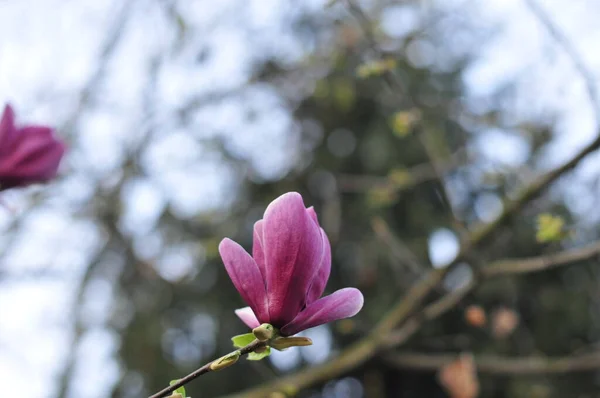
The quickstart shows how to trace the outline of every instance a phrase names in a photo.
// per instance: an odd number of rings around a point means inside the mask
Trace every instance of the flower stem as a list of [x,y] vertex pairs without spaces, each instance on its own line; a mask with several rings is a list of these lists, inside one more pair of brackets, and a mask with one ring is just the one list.
[[211,366],[214,363],[226,357],[234,357],[238,352],[238,356],[243,356],[255,351],[256,350],[266,346],[267,342],[256,339],[251,343],[222,357],[212,361],[204,365],[188,375],[180,379],[176,382],[151,396],[148,398],[161,398],[166,396],[182,386],[202,375],[218,369],[219,367]]

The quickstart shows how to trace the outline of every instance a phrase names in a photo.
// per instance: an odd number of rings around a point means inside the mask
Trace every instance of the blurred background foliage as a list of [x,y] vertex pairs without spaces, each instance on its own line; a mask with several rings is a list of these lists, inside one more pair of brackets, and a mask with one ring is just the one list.
[[[52,56],[59,60],[43,70],[20,69],[2,84],[24,118],[55,121],[71,148],[60,179],[48,187],[7,194],[2,217],[4,259],[0,268],[1,366],[19,390],[29,377],[31,397],[144,397],[231,349],[230,337],[247,331],[232,311],[243,304],[218,258],[217,244],[227,236],[251,250],[252,227],[270,201],[286,191],[300,191],[307,206],[314,205],[333,246],[333,265],[327,293],[345,286],[359,287],[365,295],[365,309],[354,318],[305,332],[316,345],[276,354],[259,363],[242,362],[222,372],[206,375],[186,387],[192,398],[211,397],[237,392],[331,358],[372,328],[390,306],[432,267],[443,267],[456,255],[460,240],[469,231],[498,217],[505,203],[543,171],[559,164],[595,133],[585,89],[569,58],[523,4],[510,6],[478,1],[289,1],[136,1],[122,3],[56,2],[30,12],[14,2],[0,3],[2,21],[21,20],[26,26],[0,39],[0,66],[38,64]],[[537,355],[567,356],[592,350],[600,335],[597,259],[540,273],[498,278],[481,285],[450,312],[425,326],[398,350],[436,354],[466,352],[517,357]],[[599,158],[594,155],[498,229],[469,259],[470,265],[483,266],[494,260],[547,254],[596,240]],[[446,397],[436,370],[401,369],[377,356],[355,370],[298,394],[303,397]],[[480,397],[596,397],[599,371],[590,370],[573,374],[507,375],[479,373]],[[465,264],[446,276],[445,289],[454,290],[470,280],[473,271]],[[24,32],[42,19],[46,6],[59,24],[52,29],[43,23],[27,37]],[[515,58],[522,62],[510,70],[488,67]],[[44,33],[56,29],[47,52],[43,52]],[[17,89],[23,79],[36,86],[25,93]],[[537,38],[534,47],[523,35],[528,32]],[[578,14],[564,14],[569,24]]]

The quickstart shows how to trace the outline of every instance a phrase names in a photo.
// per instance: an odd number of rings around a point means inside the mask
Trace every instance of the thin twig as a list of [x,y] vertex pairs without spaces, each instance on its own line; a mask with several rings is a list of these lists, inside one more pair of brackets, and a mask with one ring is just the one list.
[[[580,371],[597,370],[600,366],[600,351],[588,354],[560,357],[556,358],[541,356],[518,357],[514,358],[490,355],[475,356],[475,363],[479,372],[494,374],[511,375],[559,374]],[[430,370],[434,371],[456,360],[459,354],[433,354],[411,353],[401,353],[397,354],[390,354],[382,356],[385,362],[398,368],[418,370]]]
[[[439,190],[442,202],[447,207],[452,218],[452,223],[459,232],[460,239],[463,239],[467,233],[467,229],[463,222],[457,216],[449,195],[444,178],[445,169],[442,165],[443,160],[435,149],[433,145],[431,134],[424,131],[418,135],[429,162],[433,176],[433,180],[437,181],[439,185]],[[351,0],[346,0],[347,5],[350,12],[358,22],[369,45],[369,48],[377,58],[383,59],[384,53],[379,46],[369,17],[364,13],[362,9]],[[381,75],[398,107],[409,104],[413,107],[415,102],[410,96],[407,89],[399,76],[394,69],[387,69]]]
[[566,250],[558,253],[542,256],[530,258],[505,260],[497,261],[486,267],[481,270],[482,275],[486,277],[492,277],[504,275],[519,274],[537,272],[573,263],[590,259],[600,255],[600,241],[588,246]]
[[[211,365],[223,357],[220,358],[212,361],[204,365],[188,375],[180,379],[175,383],[155,394],[154,394],[148,398],[160,398],[164,397],[193,380],[202,375],[214,371]],[[240,349],[234,351],[226,356],[233,355],[237,352],[240,357],[255,351],[257,349],[266,346],[266,342],[255,339],[254,341]]]
[[[345,192],[364,192],[372,189],[381,188],[390,189],[397,193],[406,190],[423,183],[436,180],[438,176],[434,166],[429,162],[425,162],[408,168],[402,171],[406,173],[405,182],[401,183],[394,181],[389,177],[385,176],[350,174],[341,173],[337,175],[337,180],[340,191]],[[446,159],[438,160],[437,166],[442,173],[452,170],[461,165],[467,162],[468,155],[465,148],[461,148],[451,155]]]
[[127,25],[135,1],[129,1],[122,4],[119,11],[115,15],[111,25],[107,30],[107,34],[101,48],[98,62],[96,68],[82,89],[79,94],[78,103],[70,117],[65,123],[62,129],[64,136],[71,138],[84,111],[90,104],[100,84],[102,83],[111,60],[121,40],[123,32]]
[[449,293],[425,307],[422,311],[414,315],[399,329],[391,333],[385,342],[386,347],[394,347],[403,343],[416,332],[423,323],[434,320],[453,308],[468,294],[484,281],[490,278],[502,276],[539,272],[552,268],[568,265],[579,262],[592,259],[600,255],[600,241],[584,247],[567,250],[550,255],[527,258],[496,261],[481,269],[476,278],[460,288]]
[[600,123],[600,96],[598,92],[593,73],[589,69],[584,62],[567,36],[559,29],[556,26],[547,12],[534,0],[524,0],[527,6],[554,39],[563,49],[573,63],[577,71],[584,81],[589,98],[592,103],[597,123]]
[[376,235],[388,246],[392,254],[399,260],[410,268],[413,274],[420,276],[425,269],[420,263],[416,255],[397,237],[393,234],[385,220],[380,217],[374,217],[371,221],[371,226]]

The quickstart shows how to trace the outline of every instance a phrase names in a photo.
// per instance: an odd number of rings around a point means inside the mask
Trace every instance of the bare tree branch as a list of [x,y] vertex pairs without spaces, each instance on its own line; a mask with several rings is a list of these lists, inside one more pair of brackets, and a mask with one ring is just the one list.
[[549,255],[522,259],[502,260],[495,262],[481,269],[478,276],[464,286],[449,293],[425,307],[422,311],[413,316],[399,329],[390,333],[386,343],[387,347],[397,346],[403,343],[418,330],[423,323],[437,318],[456,306],[466,295],[487,279],[500,276],[524,274],[525,273],[541,272],[551,268],[569,265],[579,262],[592,259],[600,255],[600,242],[596,242],[588,246],[569,250]]
[[481,272],[484,277],[492,277],[504,275],[519,274],[535,272],[539,272],[544,270],[574,263],[580,261],[588,260],[595,257],[600,256],[600,242],[587,246],[563,251],[558,253],[537,257],[521,259],[501,260],[493,263],[487,267],[483,268]]
[[[475,356],[475,363],[479,372],[494,374],[519,376],[520,375],[558,374],[582,371],[596,370],[600,368],[600,351],[587,354],[553,358],[541,356],[518,357],[514,358],[490,355]],[[385,362],[398,368],[406,369],[437,370],[443,366],[455,361],[459,354],[432,354],[410,353],[401,353],[397,354],[390,354],[382,356]]]
[[569,39],[555,24],[547,12],[534,0],[524,0],[526,5],[529,9],[554,39],[563,49],[573,63],[577,71],[581,76],[584,82],[589,98],[592,103],[597,123],[600,123],[600,98],[593,73],[588,68]]
[[[436,180],[438,176],[437,172],[434,167],[429,161],[409,168],[405,170],[406,178],[404,183],[393,181],[388,177],[384,176],[345,174],[339,174],[337,178],[339,189],[343,192],[365,192],[371,189],[381,188],[390,189],[397,193],[406,190],[423,183]],[[457,151],[447,158],[437,162],[437,166],[442,174],[443,173],[453,170],[458,166],[467,162],[468,155],[464,148]]]

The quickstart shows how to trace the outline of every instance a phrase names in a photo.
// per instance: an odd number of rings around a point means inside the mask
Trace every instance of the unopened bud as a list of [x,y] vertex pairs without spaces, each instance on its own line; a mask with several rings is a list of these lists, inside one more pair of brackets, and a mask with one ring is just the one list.
[[273,326],[267,323],[265,323],[254,329],[253,330],[252,332],[256,338],[260,341],[265,341],[269,340],[274,337],[275,333]]
[[235,351],[218,359],[214,361],[210,364],[210,369],[213,371],[218,371],[230,366],[237,362],[240,356],[240,351]]
[[309,346],[313,344],[311,339],[306,337],[279,337],[270,342],[270,346],[278,350],[283,350],[291,347],[300,346]]

